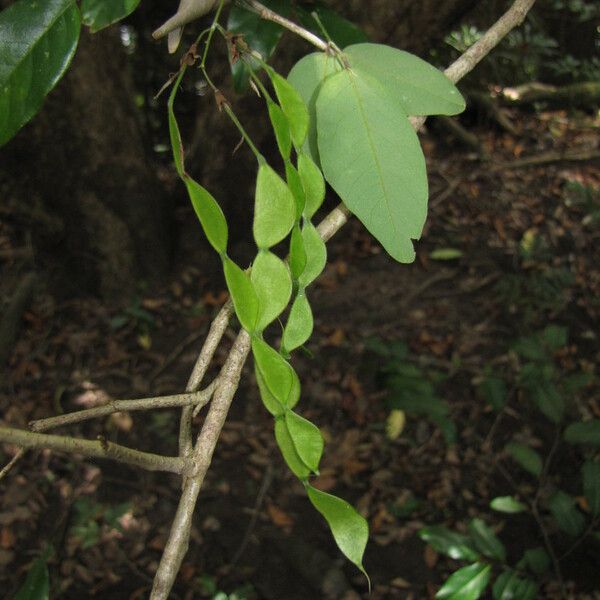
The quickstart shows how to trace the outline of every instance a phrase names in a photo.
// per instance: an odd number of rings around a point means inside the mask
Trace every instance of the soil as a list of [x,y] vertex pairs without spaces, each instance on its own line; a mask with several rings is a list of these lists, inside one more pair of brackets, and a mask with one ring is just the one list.
[[[581,371],[592,373],[599,354],[597,331],[600,284],[598,253],[598,195],[591,205],[572,200],[572,183],[600,190],[600,161],[556,162],[521,168],[516,161],[545,152],[597,145],[598,119],[561,112],[509,112],[519,134],[515,137],[484,122],[470,127],[491,159],[483,160],[443,134],[426,132],[422,138],[429,165],[431,195],[429,219],[412,266],[393,262],[355,219],[329,243],[329,264],[310,294],[315,316],[315,332],[307,347],[293,358],[303,386],[301,412],[320,426],[327,441],[318,486],[348,499],[369,521],[371,534],[364,563],[373,585],[369,596],[366,578],[341,558],[322,519],[312,510],[301,487],[282,462],[272,435],[272,419],[263,409],[248,365],[199,501],[191,543],[172,598],[212,598],[218,589],[247,599],[296,600],[327,598],[430,599],[448,575],[463,564],[438,554],[420,540],[416,532],[429,523],[462,529],[473,516],[484,519],[507,546],[509,564],[516,564],[524,549],[545,544],[541,529],[531,517],[493,512],[489,500],[504,495],[533,496],[537,482],[507,457],[504,446],[513,439],[525,440],[547,454],[556,431],[513,385],[518,365],[511,343],[552,323],[568,327],[569,343],[553,357],[564,376]],[[125,309],[85,297],[57,303],[42,283],[23,318],[22,331],[1,382],[3,423],[23,428],[30,420],[91,406],[109,399],[181,393],[211,319],[225,299],[222,280],[205,260],[206,250],[190,207],[182,204],[178,214],[180,245],[176,271],[161,291],[141,291],[138,303]],[[49,563],[54,598],[131,600],[147,597],[178,499],[179,478],[142,472],[120,465],[39,451],[27,453],[0,484],[0,581],[10,598],[23,581],[34,557],[49,543],[55,548]],[[405,362],[417,367],[447,404],[457,431],[456,443],[448,445],[440,429],[422,416],[407,413],[405,429],[395,437],[386,432],[392,393],[376,347],[401,343],[409,349]],[[71,428],[68,432],[90,438],[100,435],[137,448],[173,454],[177,444],[177,411],[121,415]],[[549,524],[546,529],[561,566],[563,598],[600,598],[599,542],[592,537],[572,549],[573,540]],[[17,249],[27,244],[18,223],[1,223],[2,294],[9,296],[25,267]],[[586,506],[574,474],[583,458],[577,449],[561,445],[549,467],[551,482],[578,496],[583,512]],[[483,399],[479,385],[491,368],[509,381],[509,401],[498,413]],[[570,400],[569,418],[600,417],[598,384],[591,383]],[[561,598],[561,585],[556,570],[540,577],[540,598]],[[221,365],[236,329],[233,324],[215,362]],[[460,250],[449,260],[435,260],[436,249]],[[16,450],[7,446],[2,453],[6,463]]]

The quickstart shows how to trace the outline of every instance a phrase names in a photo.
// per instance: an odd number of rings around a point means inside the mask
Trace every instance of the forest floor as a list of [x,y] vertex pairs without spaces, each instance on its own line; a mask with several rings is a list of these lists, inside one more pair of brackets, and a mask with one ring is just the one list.
[[[449,574],[464,564],[439,554],[419,539],[418,530],[434,523],[463,531],[472,518],[484,519],[507,548],[508,564],[515,565],[526,549],[545,546],[557,563],[538,578],[540,598],[600,598],[600,528],[591,519],[578,474],[584,457],[580,448],[561,442],[561,427],[575,420],[600,416],[598,323],[600,290],[600,160],[567,161],[564,151],[596,150],[600,123],[588,116],[554,112],[512,112],[518,135],[511,135],[487,123],[471,125],[489,159],[483,159],[440,131],[422,136],[430,170],[430,213],[414,265],[395,264],[355,219],[330,242],[328,267],[310,293],[315,315],[315,332],[306,349],[293,359],[303,385],[301,412],[320,426],[327,442],[317,486],[347,498],[369,521],[371,534],[364,561],[374,586],[369,597],[365,578],[341,558],[321,517],[310,507],[303,490],[284,465],[273,438],[271,417],[263,410],[248,364],[200,498],[191,543],[172,598],[213,598],[220,590],[238,599],[297,600],[329,598],[430,599]],[[24,428],[30,420],[104,403],[109,398],[131,398],[182,392],[211,318],[225,300],[221,280],[210,279],[202,265],[203,248],[194,240],[201,234],[187,205],[178,213],[183,239],[174,276],[161,293],[144,293],[128,308],[111,307],[90,297],[58,302],[41,287],[24,316],[23,328],[0,386],[2,423]],[[54,598],[130,600],[147,597],[179,495],[179,478],[42,451],[27,453],[0,484],[0,586],[14,592],[25,577],[32,561],[49,543],[55,548],[49,562]],[[72,432],[92,439],[101,433],[113,441],[158,452],[176,453],[177,411],[121,415],[73,428]],[[533,344],[549,324],[566,328],[567,338],[547,351],[545,378],[564,394],[566,420],[557,427],[539,411],[520,375],[528,359],[514,344]],[[560,530],[543,504],[548,493],[558,487],[575,496],[578,510],[591,524],[582,543]],[[537,450],[544,459],[543,473],[536,479],[512,459],[505,446],[515,440]],[[492,511],[490,500],[508,494],[540,505],[539,520],[527,512],[513,515]],[[0,224],[2,272],[18,274],[20,265],[11,224]],[[221,364],[236,330],[232,327],[217,359]],[[580,386],[560,387],[582,373],[589,375]],[[5,448],[0,457],[7,463],[15,449]]]

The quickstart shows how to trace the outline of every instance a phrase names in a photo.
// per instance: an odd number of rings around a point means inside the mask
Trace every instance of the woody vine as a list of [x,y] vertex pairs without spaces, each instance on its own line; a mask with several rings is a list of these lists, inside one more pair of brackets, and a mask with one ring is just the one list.
[[[182,0],[178,13],[155,33],[157,37],[169,35],[169,50],[177,49],[183,26],[215,9],[211,26],[200,33],[191,48],[184,53],[178,73],[169,80],[168,119],[174,166],[186,189],[207,240],[220,257],[231,299],[214,319],[184,393],[177,396],[115,402],[107,406],[32,422],[30,431],[0,427],[0,441],[26,448],[46,448],[118,460],[143,468],[178,473],[184,479],[181,497],[150,596],[154,600],[167,599],[187,549],[196,502],[248,355],[252,353],[257,384],[264,407],[273,417],[274,435],[284,461],[301,482],[312,505],[324,517],[341,552],[366,575],[361,561],[369,535],[367,521],[346,501],[313,487],[325,443],[317,426],[301,416],[301,382],[292,365],[294,352],[309,340],[313,327],[309,288],[327,264],[326,241],[343,226],[351,214],[358,218],[396,261],[409,264],[415,257],[412,241],[420,237],[427,213],[427,175],[423,155],[416,132],[429,114],[454,115],[464,110],[464,101],[454,84],[473,68],[515,26],[522,21],[535,0],[517,0],[505,15],[444,73],[415,56],[388,46],[363,42],[340,49],[322,28],[325,40],[254,0],[238,2],[231,11],[251,11],[309,40],[319,50],[302,58],[285,77],[275,71],[246,40],[223,27],[224,0]],[[257,163],[253,225],[257,254],[247,269],[227,256],[229,225],[214,195],[188,174],[175,110],[178,88],[188,69],[198,67],[213,91],[219,109],[226,113],[253,153]],[[32,45],[27,57],[17,56],[23,46],[7,50],[9,71],[0,71],[0,143],[4,143],[39,109],[44,97],[64,72],[76,47],[81,19],[95,30],[128,14],[138,3],[84,0],[80,9],[72,0],[53,0],[45,13],[34,13],[32,0],[19,0],[0,15],[0,23],[16,36],[26,26],[64,52],[60,60],[40,54],[40,46]],[[102,439],[90,441],[41,433],[50,429],[121,410],[144,410],[181,406],[178,456],[164,457],[123,447]],[[264,99],[281,161],[271,166],[252,142],[230,103],[213,83],[206,64],[216,34],[226,39],[231,61],[242,66],[256,92]],[[204,391],[198,391],[233,313],[242,327],[217,378]],[[316,227],[312,220],[325,198],[327,182],[343,202]],[[38,84],[23,88],[23,71],[42,64]],[[209,404],[201,430],[194,436],[191,417]],[[273,252],[284,243],[287,257]],[[282,326],[277,319],[288,314]]]

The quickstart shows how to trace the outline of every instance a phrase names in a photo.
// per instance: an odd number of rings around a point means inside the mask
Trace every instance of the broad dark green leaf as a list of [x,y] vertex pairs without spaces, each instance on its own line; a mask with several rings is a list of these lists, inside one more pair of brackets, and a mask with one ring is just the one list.
[[139,4],[141,0],[82,0],[81,6],[82,18],[84,24],[90,27],[91,31],[94,33],[124,18],[133,12]]
[[306,256],[306,262],[305,267],[302,273],[299,277],[299,286],[303,288],[308,287],[321,273],[326,265],[327,257],[327,251],[326,246],[314,225],[309,222],[305,222],[302,231],[303,245]]
[[33,562],[29,570],[25,581],[14,597],[14,600],[49,600],[50,583],[48,570],[46,560],[40,557]]
[[[245,42],[251,50],[259,53],[265,62],[271,57],[283,32],[282,26],[262,18],[256,13],[234,3],[229,13],[227,27],[228,31],[242,35]],[[239,59],[232,67],[232,74],[236,91],[243,92],[247,87],[250,77],[251,70],[258,70],[262,66],[260,62],[251,59],[251,67]],[[263,4],[272,10],[284,16],[289,15],[290,0],[263,0]]]
[[548,499],[548,506],[559,527],[568,534],[574,537],[579,536],[583,531],[585,527],[585,518],[576,507],[576,503],[574,498],[568,494],[559,490]]
[[261,339],[255,338],[252,342],[252,349],[256,365],[262,377],[264,384],[277,401],[281,403],[284,407],[289,407],[293,404],[294,396],[293,392],[294,384],[294,371],[287,361],[274,349]]
[[441,71],[414,55],[392,47],[379,44],[364,43],[350,46],[344,50],[353,71],[366,74],[378,80],[381,85],[395,100],[401,104],[405,112],[410,115],[431,115],[435,114],[454,115],[465,110],[465,101],[456,87]]
[[280,106],[274,102],[268,102],[268,111],[275,135],[280,154],[286,160],[290,158],[292,146],[291,134],[288,121]]
[[302,481],[307,481],[311,471],[302,460],[299,456],[291,436],[285,419],[282,417],[275,420],[275,437],[279,448],[286,463],[292,472]]
[[194,210],[201,224],[205,234],[209,242],[220,255],[224,255],[227,249],[228,235],[228,228],[226,219],[221,208],[214,197],[203,187],[186,175],[184,179]]
[[432,546],[435,550],[456,560],[477,560],[481,557],[474,547],[472,541],[466,536],[451,530],[443,526],[435,525],[423,528],[418,532],[421,539]]
[[494,498],[490,503],[490,507],[495,510],[501,512],[512,514],[519,513],[527,510],[527,506],[513,497],[511,496],[503,496]]
[[506,562],[506,550],[504,546],[489,526],[483,520],[475,518],[471,521],[468,527],[469,535],[473,541],[476,547],[483,555],[501,562]]
[[312,471],[318,474],[318,468],[323,451],[324,443],[323,437],[319,429],[311,422],[290,410],[285,412],[285,421],[290,435],[297,453],[304,464]]
[[543,463],[541,456],[534,450],[523,444],[515,442],[511,442],[506,446],[506,450],[517,463],[524,469],[536,477],[539,477],[542,471]]
[[309,129],[307,139],[303,148],[305,152],[309,154],[315,163],[320,164],[317,137],[316,103],[321,84],[328,76],[342,69],[335,58],[327,54],[320,52],[310,54],[304,57],[293,67],[288,76],[288,80],[299,92],[309,110]]
[[223,261],[223,265],[226,282],[233,302],[236,314],[243,328],[250,332],[254,332],[258,316],[259,309],[257,296],[250,278],[240,267],[228,258],[226,256]]
[[251,279],[258,298],[259,310],[256,330],[260,332],[281,314],[290,301],[292,290],[292,282],[290,273],[286,264],[272,252],[263,250],[258,253],[251,270]]
[[253,230],[256,243],[260,249],[268,249],[286,237],[294,225],[296,212],[296,202],[289,188],[280,176],[268,165],[264,163],[259,166],[257,178],[255,198],[255,208]]
[[305,141],[308,132],[309,120],[309,115],[307,106],[299,92],[285,79],[271,69],[269,69],[269,74],[278,99],[282,109],[289,122],[292,140],[296,148],[301,148]]
[[586,461],[582,468],[583,487],[585,496],[587,500],[591,514],[595,517],[600,516],[600,463]]
[[306,218],[311,219],[320,207],[325,199],[325,181],[320,170],[310,156],[304,152],[300,152],[298,159],[298,170],[302,183],[305,194],[306,202],[304,210],[304,214]]
[[537,596],[537,585],[532,581],[528,579],[519,577],[518,573],[511,569],[503,572],[497,579],[492,589],[494,600],[535,600]]
[[415,257],[412,240],[420,238],[427,212],[428,184],[424,157],[416,134],[399,103],[376,80],[365,73],[345,70],[327,78],[320,89],[317,100],[318,143],[321,163],[325,177],[347,206],[377,239],[391,256],[400,262],[411,263]]
[[489,582],[492,566],[480,563],[475,563],[462,568],[453,573],[434,597],[439,600],[478,600]]
[[309,339],[312,333],[314,325],[312,311],[308,300],[304,292],[299,292],[294,301],[283,333],[282,342],[282,349],[285,353],[289,353],[301,346]]
[[297,223],[292,230],[290,242],[290,249],[289,262],[292,275],[295,280],[298,280],[305,268],[307,261],[307,256],[304,247],[304,242],[301,229]]
[[594,419],[587,421],[573,423],[566,428],[564,435],[564,439],[571,444],[587,444],[595,446],[600,446],[600,419]]
[[297,10],[301,24],[310,31],[320,36],[323,35],[321,28],[312,13],[316,13],[319,20],[330,38],[338,47],[343,48],[351,44],[355,44],[368,41],[368,37],[358,26],[344,18],[332,9],[322,4],[317,4],[316,6],[312,6],[310,11],[298,6]]
[[535,575],[540,576],[547,572],[550,568],[551,564],[551,558],[543,547],[539,546],[534,548],[526,550],[522,558],[517,565],[518,568],[522,569],[526,568]]
[[366,575],[362,562],[363,555],[369,535],[367,521],[347,502],[337,497],[307,485],[307,493],[312,504],[328,523],[336,542],[342,553]]
[[76,50],[80,29],[80,15],[74,0],[18,0],[0,13],[0,146],[4,144],[39,111],[45,98],[64,74]]

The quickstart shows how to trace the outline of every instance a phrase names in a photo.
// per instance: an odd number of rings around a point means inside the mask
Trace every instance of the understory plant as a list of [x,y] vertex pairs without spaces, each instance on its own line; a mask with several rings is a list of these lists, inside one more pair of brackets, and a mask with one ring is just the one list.
[[[309,289],[328,261],[325,242],[354,214],[395,260],[407,264],[415,259],[414,241],[420,238],[427,214],[428,185],[425,161],[416,132],[428,115],[456,115],[466,106],[454,83],[472,69],[526,14],[534,0],[517,0],[502,19],[444,73],[414,55],[386,45],[365,42],[364,33],[324,7],[313,12],[288,0],[234,2],[225,21],[223,0],[182,0],[178,12],[154,33],[156,37],[168,36],[168,48],[175,52],[180,42],[182,27],[214,10],[212,22],[181,55],[180,67],[164,87],[172,87],[167,103],[169,131],[175,169],[185,187],[206,238],[220,259],[231,299],[214,320],[183,395],[115,402],[105,406],[33,422],[30,431],[0,427],[0,441],[27,448],[43,447],[121,461],[142,468],[179,474],[183,483],[181,499],[155,578],[150,598],[167,599],[188,546],[195,504],[249,352],[253,354],[255,379],[265,408],[273,417],[274,437],[286,464],[301,483],[312,506],[324,517],[342,554],[366,575],[362,559],[368,537],[368,523],[347,501],[319,489],[317,476],[325,442],[319,428],[301,415],[302,385],[293,365],[293,353],[308,341],[314,328]],[[0,30],[6,32],[0,42],[0,144],[6,143],[40,108],[44,98],[62,76],[76,50],[81,24],[95,32],[127,16],[138,6],[140,0],[83,0],[80,6],[73,0],[18,0],[0,14]],[[190,69],[199,69],[213,94],[217,108],[227,115],[253,154],[256,166],[252,231],[257,253],[249,265],[238,265],[228,254],[231,227],[214,195],[189,174],[177,118],[176,101],[181,82]],[[102,438],[94,441],[42,433],[50,429],[118,411],[181,407],[178,455],[164,456],[126,448]],[[247,84],[264,99],[279,159],[271,164],[261,153],[236,114],[231,100],[214,84],[206,62],[218,37],[223,39],[238,90]],[[313,44],[317,50],[298,61],[285,77],[267,63],[285,28]],[[217,378],[202,391],[199,387],[233,313],[242,327]],[[327,183],[343,202],[317,226],[313,221],[325,197]],[[193,434],[192,417],[208,404],[199,434]],[[297,16],[302,25],[287,17]]]

